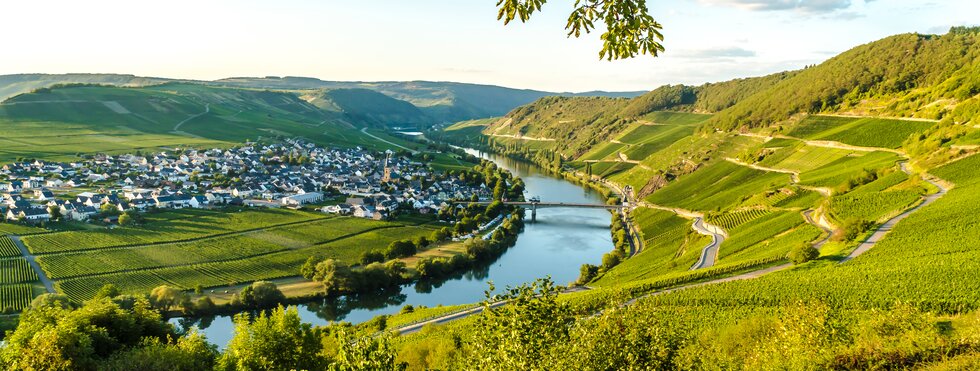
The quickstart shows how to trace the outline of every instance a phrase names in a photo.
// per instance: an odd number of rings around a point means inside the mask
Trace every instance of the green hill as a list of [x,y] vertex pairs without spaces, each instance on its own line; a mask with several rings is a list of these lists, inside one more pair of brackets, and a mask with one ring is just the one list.
[[0,101],[16,95],[29,92],[37,89],[59,84],[70,84],[79,83],[124,86],[146,86],[171,81],[166,79],[147,77],[138,77],[133,75],[113,74],[16,74],[14,75],[0,75]]
[[522,89],[517,89],[488,85],[447,82],[414,81],[406,82],[340,82],[301,77],[271,77],[257,78],[239,77],[214,81],[214,84],[229,86],[276,89],[300,90],[317,89],[347,89],[358,88],[374,90],[389,96],[412,103],[430,116],[442,122],[455,122],[473,119],[501,116],[519,106],[530,103],[539,98],[558,95],[563,96],[630,97],[639,95],[645,92],[610,92],[596,91],[580,93],[561,93]]
[[303,98],[315,106],[325,111],[334,112],[345,115],[353,121],[388,127],[428,128],[436,121],[411,104],[368,89],[332,89],[310,94]]
[[291,93],[214,87],[194,84],[167,83],[139,88],[81,85],[44,88],[10,98],[0,105],[0,160],[10,160],[18,157],[72,159],[77,153],[118,152],[190,145],[197,146],[228,146],[248,140],[277,137],[302,137],[322,144],[344,146],[389,147],[358,131],[363,125],[342,114],[323,110]]

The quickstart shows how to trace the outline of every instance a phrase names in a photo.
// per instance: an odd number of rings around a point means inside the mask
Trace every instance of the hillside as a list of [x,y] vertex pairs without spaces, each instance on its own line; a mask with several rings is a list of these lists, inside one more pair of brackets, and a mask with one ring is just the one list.
[[125,86],[143,86],[162,83],[170,80],[166,79],[117,74],[17,74],[13,75],[0,75],[0,102],[10,97],[37,89],[59,84],[73,84],[77,83]]
[[455,122],[473,119],[500,116],[519,106],[530,103],[539,98],[558,95],[567,96],[630,97],[639,95],[644,92],[610,92],[596,91],[580,93],[562,93],[510,88],[488,85],[447,82],[414,81],[408,82],[349,82],[327,81],[312,78],[298,77],[274,77],[254,78],[241,77],[218,80],[213,83],[227,86],[297,90],[320,89],[347,89],[358,88],[374,90],[395,98],[409,102],[418,107],[430,116],[442,122]]
[[364,89],[333,89],[321,91],[303,96],[305,100],[324,111],[333,112],[345,115],[350,121],[386,127],[421,128],[426,128],[435,123],[434,119],[428,116],[415,106],[410,103],[390,97],[372,90]]
[[325,145],[350,146],[390,147],[365,135],[344,115],[322,110],[291,93],[212,87],[194,84],[169,83],[150,87],[132,88],[82,85],[40,89],[11,98],[0,105],[0,159],[9,160],[19,157],[56,159],[72,159],[77,153],[116,152],[182,146],[227,146],[264,137],[302,137]]

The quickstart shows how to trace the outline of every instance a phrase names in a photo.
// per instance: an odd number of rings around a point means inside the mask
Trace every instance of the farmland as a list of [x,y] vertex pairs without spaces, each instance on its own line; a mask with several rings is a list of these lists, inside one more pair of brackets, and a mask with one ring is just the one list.
[[[199,284],[205,287],[216,287],[258,280],[297,276],[301,265],[311,256],[320,259],[333,258],[353,265],[364,251],[384,249],[392,241],[429,235],[437,227],[411,222],[381,222],[351,218],[324,218],[318,215],[284,210],[245,211],[226,217],[199,210],[179,210],[157,217],[155,223],[167,223],[173,220],[193,221],[194,225],[214,225],[216,232],[191,239],[176,235],[166,235],[176,239],[167,241],[158,236],[151,244],[93,248],[83,244],[72,250],[39,254],[38,261],[60,290],[77,301],[91,297],[104,283],[114,283],[125,293],[144,293],[159,285],[169,285],[188,290]],[[258,224],[248,226],[248,219],[261,220]]]
[[857,118],[826,116],[810,116],[804,120],[793,130],[788,135],[807,139],[836,141],[852,145],[868,147],[899,148],[906,139],[915,134],[923,132],[933,126],[934,122],[870,118]]
[[646,199],[651,203],[697,210],[705,210],[724,209],[740,201],[742,197],[753,195],[763,190],[790,183],[789,175],[756,170],[722,161],[717,162],[686,176],[680,178]]
[[18,311],[28,306],[34,297],[34,290],[32,285],[28,284],[14,284],[10,285],[0,285],[0,310],[6,311]]
[[148,221],[145,226],[138,228],[123,227],[105,230],[73,231],[51,233],[24,237],[23,241],[33,254],[43,254],[131,246],[173,242],[259,229],[277,225],[306,222],[325,218],[325,216],[280,209],[258,210],[230,209],[225,211],[189,210],[163,212],[148,215]]
[[9,257],[20,256],[21,252],[9,237],[0,234],[0,257]]

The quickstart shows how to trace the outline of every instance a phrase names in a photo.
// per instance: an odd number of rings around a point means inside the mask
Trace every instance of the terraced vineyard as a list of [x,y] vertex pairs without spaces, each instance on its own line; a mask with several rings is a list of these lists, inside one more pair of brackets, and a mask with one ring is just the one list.
[[710,241],[710,237],[697,234],[691,230],[691,221],[680,217],[671,212],[654,209],[641,208],[634,211],[633,215],[636,223],[640,226],[644,242],[644,248],[642,252],[622,262],[612,270],[604,274],[595,284],[599,286],[606,285],[613,285],[625,282],[659,276],[675,272],[688,270],[698,259],[702,247]]
[[771,211],[764,209],[749,209],[724,213],[705,219],[711,224],[719,226],[727,230],[735,228],[743,224],[767,215]]
[[758,193],[762,190],[772,188],[777,185],[787,185],[790,181],[790,176],[786,174],[761,171],[723,161],[720,161],[703,168],[692,174],[686,175],[680,178],[648,197],[647,201],[655,204],[672,206],[697,210],[706,210],[723,209],[740,202],[743,197],[748,197]]
[[719,258],[724,261],[728,257],[747,249],[754,249],[763,250],[761,255],[785,255],[785,251],[768,251],[767,245],[763,242],[796,228],[806,222],[798,212],[780,211],[781,212],[766,213],[755,219],[728,230],[729,237],[722,243],[719,252]]
[[850,145],[870,147],[899,148],[906,139],[915,134],[920,133],[935,125],[935,122],[871,118],[853,118],[826,116],[809,116],[787,135],[809,139],[836,141]]
[[871,221],[879,221],[883,218],[906,208],[920,200],[921,193],[914,190],[894,190],[894,191],[850,193],[840,196],[836,196],[831,199],[830,208],[831,215],[838,221],[844,221],[854,218]]
[[24,258],[14,258],[12,259],[4,259],[0,260],[0,284],[24,283],[38,281],[38,276],[37,275]]
[[10,257],[21,256],[21,253],[19,249],[8,236],[0,235],[0,257]]
[[11,285],[0,285],[0,308],[4,311],[18,311],[29,306],[34,297],[32,284],[13,284]]

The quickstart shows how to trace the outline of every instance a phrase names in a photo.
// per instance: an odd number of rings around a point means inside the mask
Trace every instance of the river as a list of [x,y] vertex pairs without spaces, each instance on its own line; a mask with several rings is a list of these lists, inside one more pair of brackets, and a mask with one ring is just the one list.
[[[325,325],[333,321],[363,322],[380,315],[397,313],[405,305],[434,307],[440,305],[457,305],[483,301],[488,281],[492,280],[496,287],[514,286],[549,275],[559,285],[577,280],[580,266],[585,263],[598,264],[603,254],[613,249],[609,232],[610,216],[609,211],[597,209],[576,209],[548,208],[538,210],[536,221],[532,223],[528,212],[524,229],[518,237],[516,244],[495,261],[490,264],[459,275],[440,284],[426,285],[410,285],[403,287],[400,293],[391,293],[355,300],[321,301],[298,305],[299,313],[304,321],[316,325]],[[548,174],[535,166],[504,157],[467,150],[470,153],[492,161],[525,181],[527,197],[539,196],[544,202],[605,203],[603,197],[596,192]],[[201,319],[187,319],[175,318],[170,321],[181,328],[196,326],[215,344],[227,344],[233,335],[234,327],[231,316],[218,316]]]

